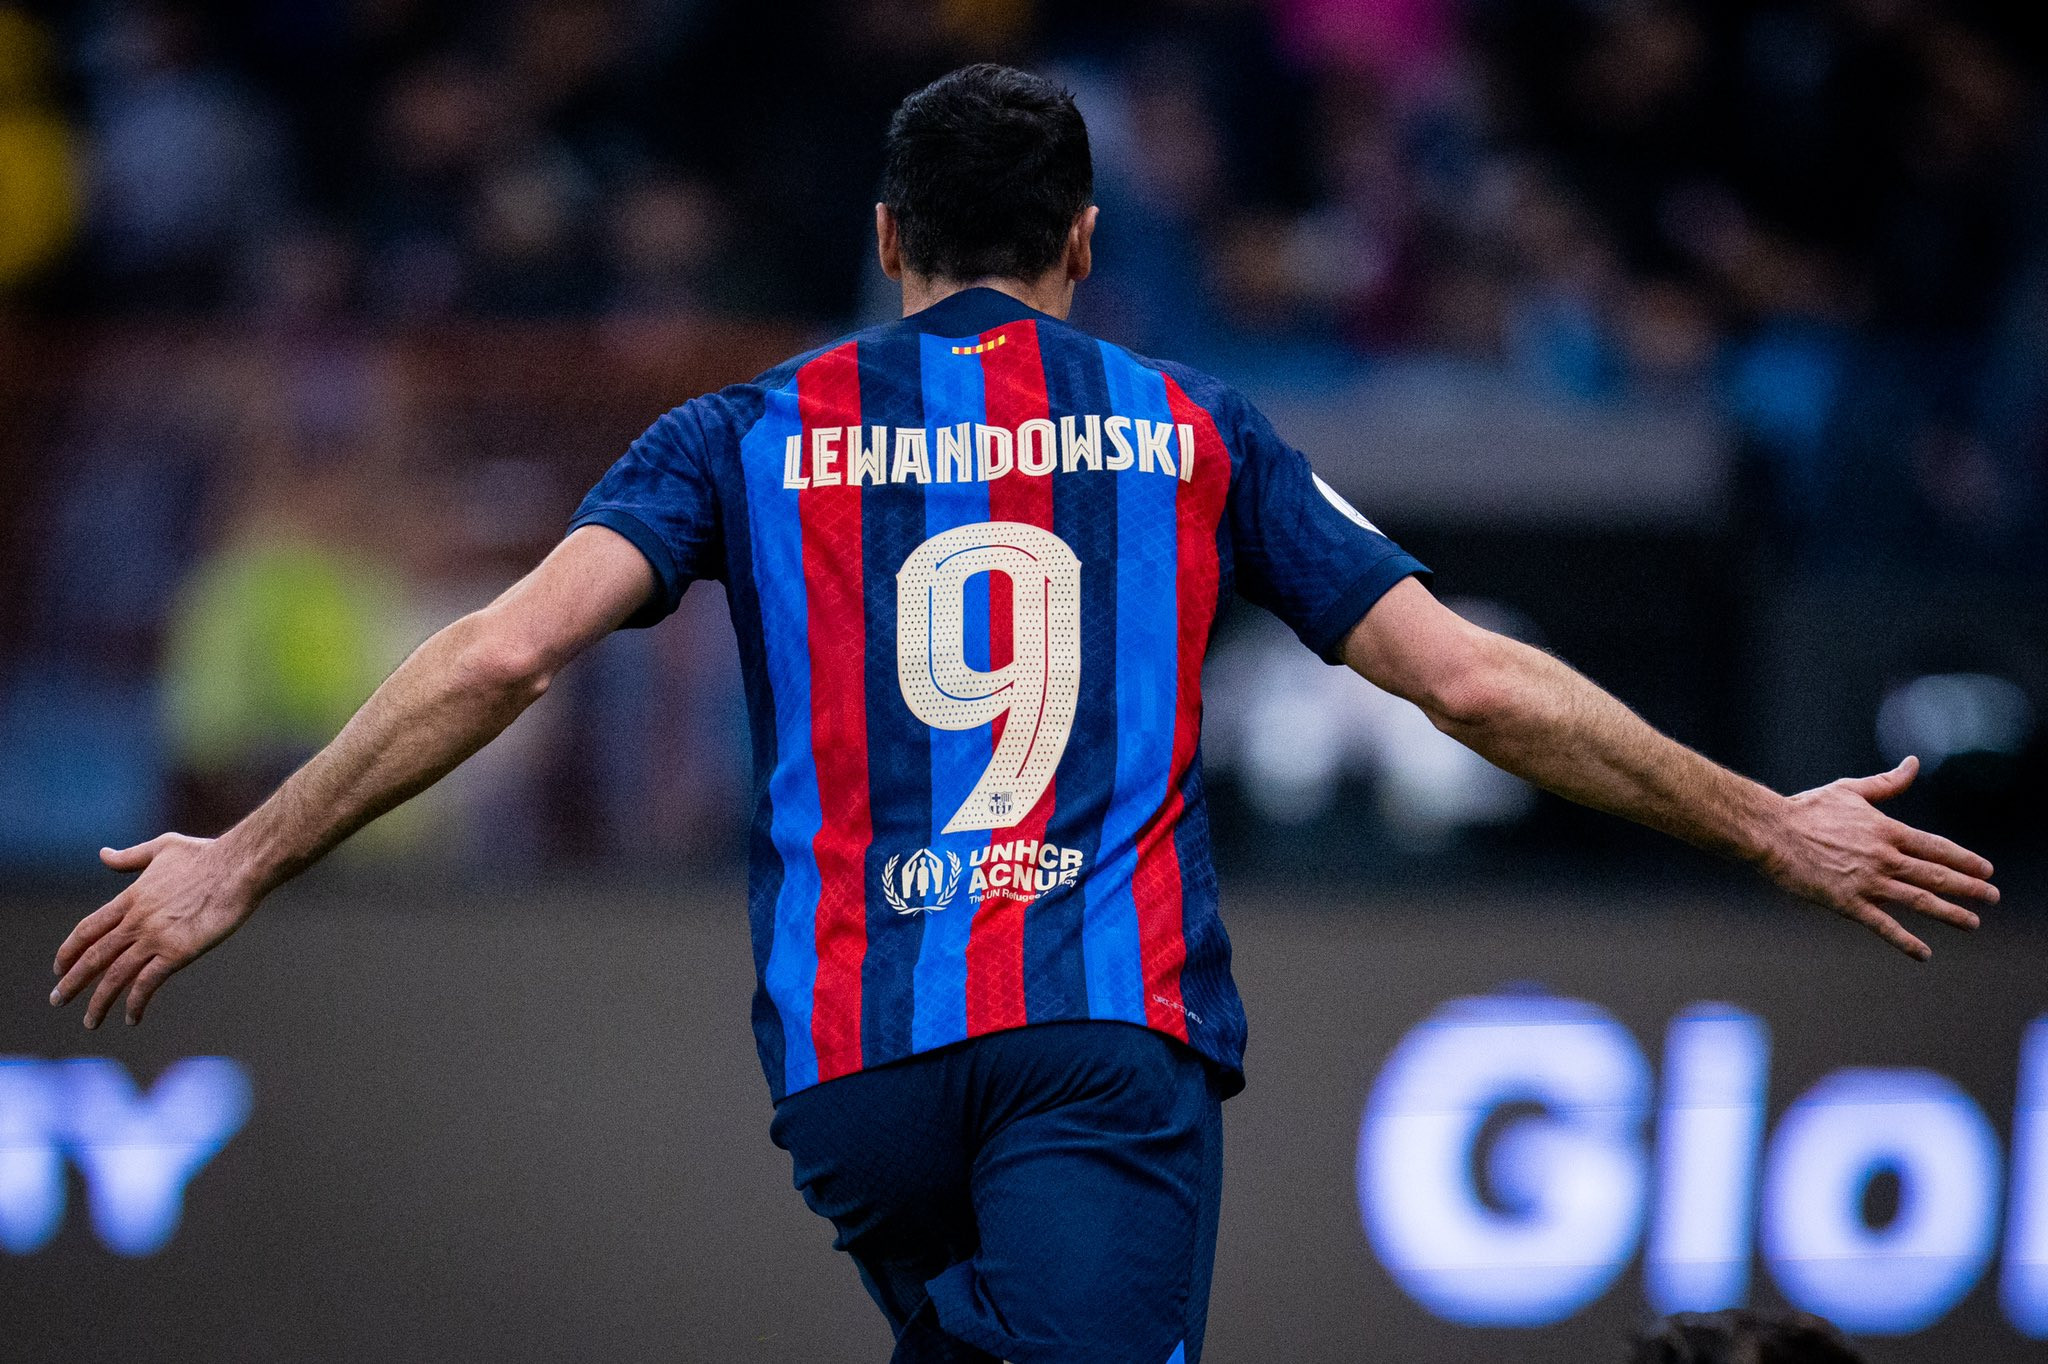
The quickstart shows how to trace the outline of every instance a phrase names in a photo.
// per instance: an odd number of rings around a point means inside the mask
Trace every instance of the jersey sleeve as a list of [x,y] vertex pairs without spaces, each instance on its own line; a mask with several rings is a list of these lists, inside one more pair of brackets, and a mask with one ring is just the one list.
[[586,495],[570,523],[569,532],[591,524],[607,527],[631,542],[647,559],[656,576],[656,588],[645,605],[624,623],[624,628],[645,628],[671,615],[691,581],[720,577],[723,551],[719,504],[712,474],[712,433],[724,428],[722,423],[706,422],[701,399],[663,414],[627,451]]
[[1389,589],[1411,574],[1428,580],[1429,569],[1403,550],[1314,472],[1305,456],[1284,442],[1262,413],[1241,398],[1230,395],[1240,457],[1227,508],[1239,591],[1249,600],[1273,612],[1326,662],[1340,663],[1339,648],[1351,630]]

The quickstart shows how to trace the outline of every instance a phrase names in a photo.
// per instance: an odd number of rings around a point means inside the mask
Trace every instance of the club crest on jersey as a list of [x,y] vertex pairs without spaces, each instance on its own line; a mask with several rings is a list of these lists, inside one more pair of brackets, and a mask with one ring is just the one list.
[[929,847],[919,849],[906,858],[893,854],[885,864],[882,877],[883,894],[891,909],[900,915],[942,911],[948,906],[958,889],[962,865],[957,853],[948,852],[943,859]]

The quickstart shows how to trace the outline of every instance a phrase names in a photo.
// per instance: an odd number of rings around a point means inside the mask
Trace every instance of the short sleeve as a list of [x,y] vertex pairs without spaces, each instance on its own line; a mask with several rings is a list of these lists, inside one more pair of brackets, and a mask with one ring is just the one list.
[[1229,408],[1240,454],[1228,510],[1238,589],[1247,599],[1275,613],[1320,657],[1337,664],[1339,647],[1355,625],[1387,591],[1411,574],[1427,580],[1430,570],[1398,546],[1312,470],[1306,457],[1282,441],[1264,415],[1234,394]]
[[663,414],[627,451],[586,495],[569,525],[570,532],[588,525],[606,526],[632,543],[648,559],[658,585],[646,605],[625,622],[625,628],[649,627],[673,613],[691,581],[721,576],[722,535],[708,430],[722,430],[723,423],[706,423],[700,400]]

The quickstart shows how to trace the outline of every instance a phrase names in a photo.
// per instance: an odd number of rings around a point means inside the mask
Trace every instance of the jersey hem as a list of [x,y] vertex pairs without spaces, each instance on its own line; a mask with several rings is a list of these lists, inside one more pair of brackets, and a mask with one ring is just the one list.
[[995,1028],[863,1065],[859,1069],[791,1088],[776,1084],[773,1075],[769,1076],[772,1104],[779,1107],[786,1100],[837,1080],[902,1063],[934,1056],[1001,1033],[1073,1023],[1115,1023],[1142,1029],[1160,1036],[1192,1053],[1210,1070],[1218,1086],[1218,1099],[1229,1099],[1244,1090],[1246,1082],[1241,1058],[1223,1058],[1198,1043],[1144,1022],[1127,1019],[1104,1019],[1083,1014],[1056,1018],[1044,1018],[1005,1027]]
[[617,508],[598,508],[575,517],[565,535],[585,526],[596,525],[612,530],[634,545],[647,560],[656,577],[655,588],[648,601],[623,622],[620,629],[646,628],[663,620],[677,608],[686,584],[680,581],[672,557],[657,532],[631,513]]
[[1310,630],[1303,633],[1303,641],[1326,662],[1334,665],[1343,663],[1339,650],[1353,628],[1388,591],[1405,578],[1413,575],[1426,583],[1432,575],[1426,566],[1404,552],[1399,552],[1380,561],[1367,570],[1320,615]]

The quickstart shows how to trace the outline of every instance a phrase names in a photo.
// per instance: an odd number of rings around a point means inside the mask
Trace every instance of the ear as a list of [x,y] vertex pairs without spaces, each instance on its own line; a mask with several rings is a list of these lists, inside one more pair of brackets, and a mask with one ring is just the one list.
[[1091,204],[1078,215],[1070,228],[1066,245],[1066,276],[1069,281],[1078,283],[1086,279],[1092,271],[1092,239],[1099,213],[1098,207]]
[[903,276],[903,266],[897,224],[893,212],[886,204],[878,202],[875,207],[877,241],[880,264],[885,275],[892,281],[900,281]]

